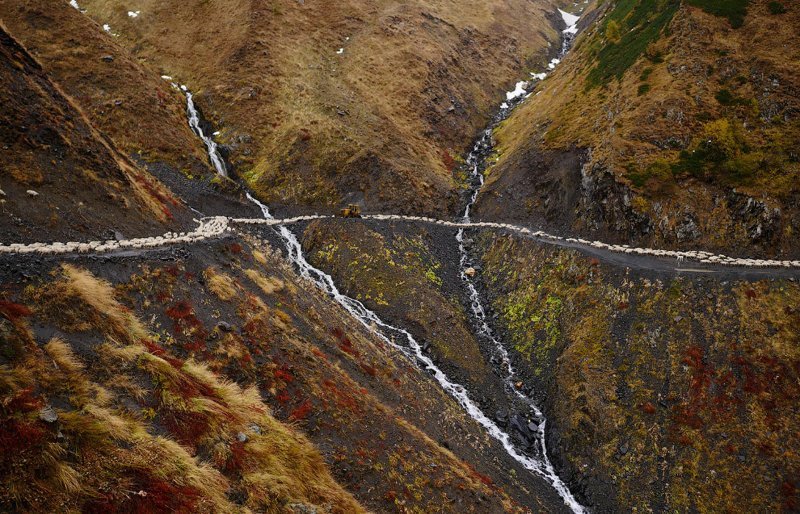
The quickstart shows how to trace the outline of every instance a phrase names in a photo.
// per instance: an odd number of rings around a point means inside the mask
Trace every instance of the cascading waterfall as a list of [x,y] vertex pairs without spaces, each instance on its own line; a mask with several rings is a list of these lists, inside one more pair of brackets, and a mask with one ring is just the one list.
[[186,94],[188,122],[191,129],[199,136],[206,146],[209,157],[217,173],[222,176],[228,177],[228,173],[223,159],[219,151],[217,143],[211,138],[206,136],[200,124],[200,117],[194,103],[192,94],[185,85],[179,87]]
[[[283,241],[290,261],[296,266],[301,276],[312,281],[338,303],[366,328],[430,373],[440,386],[462,406],[471,418],[477,422],[495,439],[500,442],[508,454],[526,469],[540,476],[549,482],[571,510],[576,513],[584,513],[585,509],[577,501],[563,482],[556,474],[548,459],[544,442],[544,417],[535,405],[521,393],[510,387],[528,405],[539,423],[537,433],[540,456],[531,456],[516,447],[510,435],[488,417],[470,397],[465,387],[452,381],[423,351],[423,347],[407,330],[388,324],[361,302],[343,294],[338,290],[332,277],[309,263],[305,257],[300,242],[292,231],[284,225],[279,225],[276,231]],[[481,334],[488,337],[498,349],[505,369],[507,382],[514,376],[514,371],[504,347],[493,335],[486,318],[477,290],[466,275],[461,276],[469,285],[474,314],[481,323],[479,327]],[[227,176],[227,171],[214,141],[204,135],[191,94],[185,86],[180,86],[187,96],[187,109],[190,126],[206,145],[211,160],[219,174]],[[470,157],[473,167],[473,190],[463,218],[469,220],[470,209],[477,199],[483,179],[478,166],[480,150],[491,147],[491,128],[483,134]],[[274,219],[267,206],[247,192],[247,198],[260,208],[264,219]],[[463,227],[458,233],[457,238],[461,252],[461,266],[466,265],[468,257],[463,241],[464,231]],[[500,117],[505,117],[511,109],[504,103]],[[407,345],[396,343],[395,336],[406,341]]]
[[[312,281],[338,303],[366,328],[430,373],[439,384],[446,391],[465,409],[469,416],[480,424],[490,435],[501,443],[508,454],[528,470],[537,474],[550,482],[568,506],[576,513],[585,512],[584,508],[577,502],[567,488],[556,475],[544,454],[544,459],[528,456],[514,445],[510,436],[485,414],[470,397],[465,387],[450,380],[447,376],[423,351],[423,346],[406,330],[386,323],[373,311],[369,309],[361,302],[342,294],[336,286],[332,277],[308,263],[303,253],[302,247],[296,236],[285,226],[279,226],[277,230],[287,249],[288,257],[296,266],[301,276]],[[265,219],[273,219],[268,207],[248,193],[246,197],[260,208]],[[407,346],[399,344],[394,340],[395,335],[408,342]],[[542,441],[544,427],[542,423]]]
[[[556,473],[547,454],[545,434],[546,419],[534,401],[522,393],[516,386],[516,374],[505,346],[498,339],[489,325],[479,292],[467,272],[472,263],[465,245],[465,228],[460,228],[456,236],[460,257],[460,275],[468,290],[473,318],[478,336],[487,341],[495,354],[495,361],[499,361],[505,386],[512,399],[516,398],[529,409],[531,418],[525,422],[535,424],[535,429],[528,429],[535,439],[535,444],[530,448],[530,452],[537,452],[535,456],[524,456],[536,463],[536,471],[551,484],[570,508],[576,513],[585,512],[584,508],[579,504],[566,485]],[[472,169],[473,188],[462,219],[465,223],[471,223],[470,211],[476,200],[484,180],[480,167],[480,157],[491,138],[491,129],[481,137],[466,162]]]
[[[505,387],[512,400],[516,398],[529,409],[531,418],[526,426],[528,434],[533,434],[535,441],[530,450],[539,454],[532,458],[537,461],[539,473],[550,482],[568,506],[575,512],[585,512],[584,508],[578,503],[566,485],[557,474],[548,457],[545,437],[546,419],[534,401],[520,391],[516,384],[518,380],[507,349],[494,333],[488,322],[486,312],[476,286],[467,271],[473,265],[465,243],[465,228],[460,228],[456,236],[460,257],[460,276],[468,290],[474,322],[478,336],[488,342],[495,355],[493,360],[498,361],[504,374]],[[470,192],[461,222],[471,223],[471,210],[477,200],[485,180],[483,173],[486,156],[491,153],[493,128],[508,117],[511,113],[524,99],[519,99],[525,92],[525,87],[519,82],[515,91],[507,94],[507,102],[503,103],[499,113],[491,127],[483,132],[468,156],[467,165],[470,169]],[[563,31],[562,48],[559,56],[550,62],[549,67],[552,70],[569,50],[577,33],[577,24],[580,17],[558,10],[568,28]],[[545,74],[531,74],[537,78],[542,78]],[[518,94],[518,90],[522,90],[522,94]]]

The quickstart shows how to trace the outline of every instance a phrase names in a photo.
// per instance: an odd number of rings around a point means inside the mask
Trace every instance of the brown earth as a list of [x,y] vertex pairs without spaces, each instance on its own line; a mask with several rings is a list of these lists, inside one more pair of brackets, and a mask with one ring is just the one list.
[[178,226],[185,216],[185,207],[166,188],[117,149],[113,142],[97,129],[79,105],[51,80],[38,61],[0,25],[0,106],[0,133],[3,149],[0,159],[0,178],[2,182],[3,240],[7,242],[35,242],[83,240],[114,237],[114,229],[130,236],[161,233]]
[[[542,225],[564,233],[576,233],[639,245],[704,249],[746,255],[800,256],[798,241],[800,178],[797,150],[800,146],[799,53],[800,8],[790,2],[780,2],[785,12],[775,15],[768,0],[750,0],[742,25],[735,28],[727,18],[706,13],[724,2],[692,0],[703,8],[647,0],[639,3],[604,4],[604,15],[588,27],[565,62],[539,86],[535,95],[496,131],[497,147],[496,163],[488,172],[488,183],[475,212],[480,216],[502,219],[510,217]],[[621,64],[632,56],[630,67]]]
[[[292,505],[331,506],[333,512],[357,512],[353,497],[366,509],[384,512],[493,512],[562,511],[564,506],[549,486],[517,465],[433,380],[362,326],[317,289],[297,276],[275,250],[258,239],[229,238],[217,242],[133,257],[93,259],[61,265],[55,261],[35,264],[1,262],[0,337],[4,341],[0,358],[0,436],[8,449],[0,460],[0,504],[5,510],[116,509],[283,512]],[[59,419],[48,422],[45,406],[51,406]]]
[[138,154],[148,160],[166,163],[188,175],[199,175],[211,173],[203,144],[188,126],[183,94],[172,89],[169,83],[161,79],[157,70],[133,57],[118,39],[104,32],[102,26],[70,6],[67,2],[3,0],[0,4],[0,15],[10,30],[42,65],[45,71],[83,110],[97,129],[115,142],[118,148],[129,155]]

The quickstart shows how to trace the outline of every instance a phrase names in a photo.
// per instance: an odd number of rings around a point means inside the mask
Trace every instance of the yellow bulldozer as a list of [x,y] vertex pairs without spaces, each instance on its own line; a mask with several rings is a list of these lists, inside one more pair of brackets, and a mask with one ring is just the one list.
[[340,210],[340,215],[345,218],[361,218],[361,206],[354,204],[349,204],[348,206]]

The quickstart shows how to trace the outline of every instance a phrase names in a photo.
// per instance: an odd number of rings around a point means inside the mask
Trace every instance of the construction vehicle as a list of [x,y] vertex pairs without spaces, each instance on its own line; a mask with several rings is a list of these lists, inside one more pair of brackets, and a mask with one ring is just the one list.
[[356,204],[349,204],[346,208],[341,209],[340,213],[342,217],[347,218],[361,218],[361,207]]

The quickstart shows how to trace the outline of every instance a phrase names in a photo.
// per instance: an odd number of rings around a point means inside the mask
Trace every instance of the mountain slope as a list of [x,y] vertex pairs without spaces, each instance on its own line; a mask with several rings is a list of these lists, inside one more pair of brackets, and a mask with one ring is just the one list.
[[137,2],[135,18],[128,15],[129,3],[112,0],[89,0],[80,4],[100,23],[109,23],[138,58],[157,65],[194,88],[229,149],[236,170],[263,199],[276,206],[330,208],[348,201],[362,201],[371,209],[438,213],[456,206],[458,186],[453,167],[493,112],[501,93],[531,65],[542,66],[559,45],[555,1],[474,1],[398,2],[390,1],[302,2],[283,0],[272,2]]
[[798,444],[800,385],[800,341],[797,328],[800,321],[800,289],[795,281],[768,278],[747,280],[731,275],[665,273],[636,268],[624,270],[573,250],[555,249],[506,236],[484,234],[476,238],[484,270],[480,277],[523,381],[537,392],[549,419],[548,441],[563,477],[597,512],[699,512],[754,511],[795,512],[800,505]]
[[116,230],[131,235],[144,235],[154,231],[163,232],[169,227],[177,227],[186,214],[183,206],[164,186],[122,154],[106,136],[97,131],[82,109],[53,82],[34,58],[4,28],[0,27],[1,104],[3,153],[1,157],[4,219],[2,234],[4,240],[13,242],[97,238],[108,238],[109,230]]
[[153,68],[139,62],[119,43],[119,39],[104,31],[103,27],[66,3],[37,0],[22,2],[7,0],[0,3],[0,16],[15,36],[27,47],[49,75],[79,105],[96,127],[115,142],[117,146],[128,155],[137,154],[151,162],[165,163],[187,175],[209,174],[208,158],[202,143],[191,131],[186,120],[186,103],[182,93],[173,90]]
[[490,170],[486,191],[476,212],[487,217],[513,216],[564,232],[576,232],[600,238],[653,247],[702,248],[745,255],[798,255],[798,190],[800,166],[796,149],[800,146],[798,83],[800,13],[793,3],[761,0],[728,2],[707,0],[658,2],[647,0],[608,2],[600,8],[605,14],[589,26],[566,62],[538,87],[537,94],[496,131],[498,162]]

